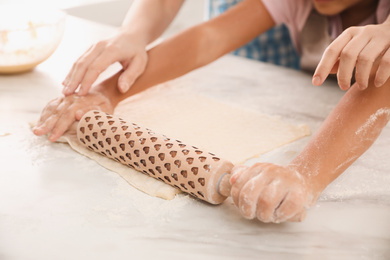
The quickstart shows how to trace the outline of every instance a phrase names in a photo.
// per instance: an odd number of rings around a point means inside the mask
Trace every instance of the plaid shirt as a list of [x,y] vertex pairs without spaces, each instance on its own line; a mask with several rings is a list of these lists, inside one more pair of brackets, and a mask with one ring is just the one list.
[[[300,59],[292,43],[287,27],[284,25],[279,25],[262,34],[244,46],[234,51],[233,54],[265,62],[269,62],[274,64],[292,68],[299,69]],[[222,13],[232,6],[241,1],[242,0],[208,0],[209,12],[209,18],[216,16]]]

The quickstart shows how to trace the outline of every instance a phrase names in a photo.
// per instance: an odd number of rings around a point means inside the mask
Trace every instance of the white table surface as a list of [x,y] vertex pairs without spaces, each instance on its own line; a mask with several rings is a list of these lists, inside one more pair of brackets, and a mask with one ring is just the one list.
[[[53,56],[30,73],[10,76],[0,76],[0,133],[10,133],[0,136],[0,259],[220,259],[390,259],[390,163],[389,157],[390,130],[388,125],[373,147],[365,154],[324,192],[319,201],[308,213],[306,220],[302,223],[268,224],[243,219],[229,200],[219,206],[211,206],[184,195],[177,196],[174,200],[168,201],[148,196],[130,186],[116,174],[105,169],[88,159],[76,153],[64,144],[51,144],[46,138],[33,136],[28,123],[37,120],[42,109],[47,102],[60,94],[60,83],[74,60],[92,43],[112,33],[114,28],[69,17],[66,32],[60,46]],[[200,92],[225,102],[239,104],[270,114],[278,115],[293,123],[306,123],[314,132],[342,96],[342,92],[331,82],[322,87],[313,87],[307,74],[244,59],[228,56],[185,77]],[[308,141],[308,137],[273,151],[253,161],[266,161],[278,163],[285,163],[292,159]]]

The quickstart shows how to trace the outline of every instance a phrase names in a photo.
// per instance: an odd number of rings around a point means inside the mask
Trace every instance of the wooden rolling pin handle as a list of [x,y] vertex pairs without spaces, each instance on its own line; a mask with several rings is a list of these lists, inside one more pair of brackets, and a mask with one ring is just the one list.
[[231,190],[231,186],[230,182],[231,174],[227,172],[225,173],[223,173],[220,177],[217,184],[217,192],[221,195],[225,197],[229,197],[230,195]]

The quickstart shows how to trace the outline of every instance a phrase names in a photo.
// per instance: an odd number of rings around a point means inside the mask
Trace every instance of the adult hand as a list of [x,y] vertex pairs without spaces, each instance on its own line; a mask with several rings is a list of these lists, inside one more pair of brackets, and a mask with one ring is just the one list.
[[236,166],[233,170],[233,175],[230,180],[232,185],[231,194],[234,202],[244,217],[250,219],[256,218],[263,222],[271,222],[278,223],[286,221],[302,221],[306,215],[306,208],[315,201],[307,181],[301,174],[289,168],[267,163],[255,163],[252,167],[244,166]]
[[53,142],[63,135],[71,126],[76,121],[80,120],[85,113],[91,110],[100,110],[109,113],[113,113],[113,107],[109,99],[100,93],[96,92],[91,92],[84,96],[73,95],[57,98],[49,102],[43,110],[39,122],[33,129],[34,134],[40,136],[50,133],[49,140]]
[[113,37],[99,42],[91,46],[74,64],[67,76],[63,82],[64,87],[63,94],[67,96],[73,94],[78,90],[77,94],[81,96],[87,94],[92,85],[98,77],[107,67],[116,62],[120,62],[124,70],[118,80],[118,87],[120,92],[125,93],[144,70],[147,63],[147,59],[146,44],[134,36],[122,32],[117,34]]
[[[355,70],[355,78],[357,87],[362,90],[368,87],[370,75],[374,76],[374,83],[376,87],[380,87],[387,81],[390,76],[390,70],[388,69],[390,65],[390,20],[382,24],[355,27],[351,27],[347,29],[337,38],[330,44],[324,53],[321,60],[314,73],[313,80],[313,85],[321,85],[330,73],[337,73],[338,84],[342,90],[347,90],[351,84],[351,79]],[[374,72],[371,71],[375,62],[379,64]]]

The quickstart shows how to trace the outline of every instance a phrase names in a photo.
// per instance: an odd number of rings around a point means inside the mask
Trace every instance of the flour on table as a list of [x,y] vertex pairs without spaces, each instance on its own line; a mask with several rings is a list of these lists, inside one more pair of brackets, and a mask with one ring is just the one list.
[[[248,158],[252,158],[288,143],[310,134],[309,128],[305,125],[290,125],[279,118],[263,114],[256,111],[220,102],[201,95],[193,91],[183,88],[170,86],[166,84],[157,86],[127,99],[119,104],[114,113],[129,122],[133,122],[146,127],[156,132],[213,153],[220,157],[231,161],[236,164],[245,162]],[[87,149],[80,145],[75,135],[68,134],[63,137],[72,148],[96,161],[103,166],[117,173],[132,185],[148,194],[166,199],[173,199],[180,190],[145,175],[119,163]]]

